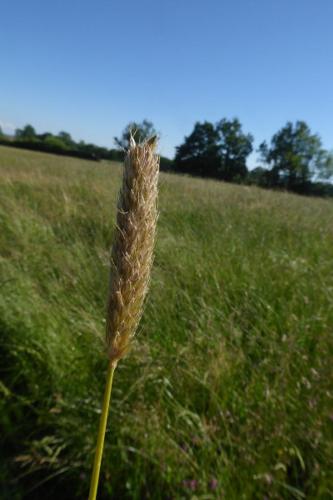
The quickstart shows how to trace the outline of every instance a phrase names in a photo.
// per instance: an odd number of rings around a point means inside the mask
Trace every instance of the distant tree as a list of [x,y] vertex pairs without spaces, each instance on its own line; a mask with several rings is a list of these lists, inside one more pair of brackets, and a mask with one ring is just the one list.
[[218,134],[212,123],[206,121],[202,123],[198,122],[195,123],[193,131],[190,135],[185,137],[184,143],[176,148],[175,163],[176,169],[186,173],[188,173],[205,177],[213,177],[217,175],[220,161],[218,151]]
[[22,129],[16,129],[15,134],[16,138],[27,140],[36,139],[36,132],[33,126],[29,124]]
[[196,123],[192,132],[189,136],[185,137],[184,143],[176,148],[175,165],[178,170],[196,175],[219,178],[228,181],[239,181],[246,178],[247,172],[246,159],[252,150],[252,145],[253,137],[249,134],[243,134],[241,125],[238,119],[234,119],[230,121],[223,119],[214,126],[211,122]]
[[39,140],[43,141],[48,138],[50,137],[54,137],[52,133],[48,132],[43,132],[45,133],[38,134],[37,137]]
[[329,152],[325,151],[325,157],[323,161],[318,166],[316,178],[320,179],[325,181],[332,180],[333,176],[333,151]]
[[262,158],[270,168],[270,184],[273,186],[279,186],[289,190],[304,192],[308,191],[312,180],[315,178],[323,178],[330,175],[329,172],[332,171],[332,155],[323,149],[320,137],[316,134],[312,134],[307,124],[303,121],[298,121],[294,124],[289,122],[272,137],[270,145],[264,142],[260,145],[259,150]]
[[4,135],[1,125],[0,127],[0,137],[5,137],[5,133]]
[[114,141],[118,148],[123,149],[128,149],[129,145],[129,140],[131,132],[136,142],[141,142],[150,137],[157,134],[155,129],[153,123],[145,119],[142,123],[134,122],[130,122],[124,129],[120,138],[114,136]]
[[174,164],[173,160],[163,156],[160,156],[160,170],[163,171],[172,171],[174,168]]
[[216,124],[216,131],[218,135],[218,144],[220,160],[220,164],[218,169],[219,175],[223,180],[230,181],[238,181],[245,178],[247,174],[246,159],[252,151],[253,136],[250,134],[243,134],[241,124],[237,118],[231,120],[223,119]]
[[65,144],[70,148],[74,147],[76,144],[69,133],[64,131],[62,131],[58,133],[57,137]]
[[248,172],[247,181],[248,184],[261,186],[262,187],[268,187],[269,185],[269,171],[266,169],[260,166],[257,167]]
[[69,149],[68,148],[65,142],[59,137],[58,137],[51,134],[44,139],[44,143],[51,149],[49,150],[59,151],[63,151],[67,149]]

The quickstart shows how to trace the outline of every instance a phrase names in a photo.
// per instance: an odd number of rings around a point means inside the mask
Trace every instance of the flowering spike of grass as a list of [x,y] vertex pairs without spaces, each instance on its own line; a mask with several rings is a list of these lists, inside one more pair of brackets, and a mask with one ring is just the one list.
[[96,499],[104,442],[114,371],[118,362],[128,351],[142,314],[143,304],[148,288],[153,255],[157,216],[157,186],[159,166],[159,159],[155,152],[157,141],[156,136],[141,144],[137,144],[131,136],[129,149],[126,155],[123,182],[118,203],[117,222],[112,252],[109,292],[107,307],[107,313],[106,340],[109,359],[109,365],[104,396],[89,496],[89,500]]

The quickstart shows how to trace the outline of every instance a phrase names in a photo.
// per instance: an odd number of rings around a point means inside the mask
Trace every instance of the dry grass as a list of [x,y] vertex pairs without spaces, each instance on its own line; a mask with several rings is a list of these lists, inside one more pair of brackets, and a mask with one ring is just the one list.
[[108,417],[114,372],[118,362],[128,352],[142,313],[143,304],[148,288],[152,263],[157,217],[157,189],[159,166],[159,157],[154,153],[158,140],[154,137],[141,144],[137,145],[131,135],[129,149],[126,155],[122,186],[118,202],[117,221],[112,251],[112,255],[106,325],[106,340],[108,348],[109,362],[101,415],[90,488],[89,500],[96,500]]
[[118,362],[126,353],[130,346],[130,342],[136,331],[142,312],[142,307],[148,288],[153,255],[157,217],[157,188],[159,165],[159,159],[155,152],[156,143],[154,139],[141,145],[135,145],[134,138],[126,157],[122,188],[119,197],[116,228],[113,245],[110,278],[110,287],[107,310],[107,341],[109,357],[111,362]]

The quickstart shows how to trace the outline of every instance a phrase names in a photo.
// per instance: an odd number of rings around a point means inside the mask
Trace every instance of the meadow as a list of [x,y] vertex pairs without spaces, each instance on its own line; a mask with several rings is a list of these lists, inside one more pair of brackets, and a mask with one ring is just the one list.
[[[333,334],[333,200],[317,199],[171,174],[161,174],[157,244],[150,292],[133,350],[117,367],[98,498],[102,499],[333,499],[333,385],[332,374]],[[0,498],[13,500],[47,498],[64,500],[87,498],[107,363],[104,351],[105,311],[110,253],[122,167],[115,162],[97,162],[0,147],[0,412],[1,434]]]

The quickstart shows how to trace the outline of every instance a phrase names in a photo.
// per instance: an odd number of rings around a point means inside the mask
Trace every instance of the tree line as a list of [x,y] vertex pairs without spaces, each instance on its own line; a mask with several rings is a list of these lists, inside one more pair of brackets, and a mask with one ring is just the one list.
[[[200,177],[217,179],[229,182],[253,185],[269,188],[282,189],[303,194],[328,195],[333,197],[333,186],[330,181],[333,177],[333,155],[322,147],[322,142],[319,135],[312,133],[305,121],[289,122],[274,134],[269,142],[263,142],[257,150],[259,157],[260,165],[250,171],[247,165],[247,159],[254,150],[253,144],[254,138],[252,134],[244,132],[241,122],[236,118],[229,120],[224,118],[214,124],[207,121],[195,123],[193,130],[176,149],[176,153],[173,160],[161,156],[161,169]],[[141,141],[155,134],[159,135],[152,122],[143,119],[143,122],[130,122],[120,136],[113,138],[116,148],[110,149],[81,141],[75,142],[69,133],[62,131],[56,135],[49,133],[38,134],[30,124],[21,129],[16,129],[14,137],[5,136],[0,129],[0,143],[15,146],[96,160],[103,159],[121,161],[128,146],[131,133],[137,141]]]
[[243,132],[242,125],[236,117],[231,120],[223,119],[215,124],[206,121],[196,123],[190,135],[186,136],[183,143],[176,148],[175,162],[175,169],[182,172],[203,177],[212,177],[223,181],[257,185],[269,188],[278,188],[304,194],[321,194],[333,195],[333,186],[328,182],[333,176],[333,155],[322,147],[321,139],[317,134],[313,134],[305,121],[289,122],[272,137],[269,143],[263,142],[257,150],[261,165],[249,171],[247,164],[247,158],[252,153],[254,139],[251,134]]
[[51,153],[88,159],[97,161],[103,159],[118,161],[122,161],[122,155],[120,151],[116,149],[110,149],[82,141],[76,142],[68,132],[62,131],[55,135],[49,132],[37,134],[33,126],[29,124],[21,129],[16,129],[14,136],[5,136],[0,127],[0,143],[5,145],[27,149],[42,151]]

